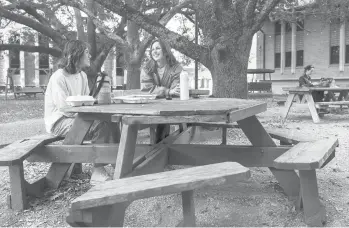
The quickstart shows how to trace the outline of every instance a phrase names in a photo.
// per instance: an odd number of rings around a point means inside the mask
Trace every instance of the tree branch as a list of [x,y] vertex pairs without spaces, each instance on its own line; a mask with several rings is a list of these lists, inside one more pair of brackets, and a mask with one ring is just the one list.
[[46,47],[44,46],[35,46],[29,45],[11,44],[0,44],[0,51],[9,50],[15,50],[29,52],[33,53],[36,52],[41,53],[45,53],[51,55],[55,57],[59,57],[61,56],[61,52],[59,49]]
[[249,0],[247,5],[245,9],[244,16],[244,20],[243,18],[244,23],[246,26],[251,25],[254,21],[255,15],[255,11],[258,0]]
[[114,33],[109,31],[109,29],[104,26],[102,21],[95,16],[94,14],[79,3],[77,2],[73,2],[69,0],[60,0],[61,3],[68,6],[74,7],[82,11],[88,15],[93,21],[93,23],[97,26],[99,30],[109,38],[113,40],[118,43],[119,46],[123,46],[125,48],[129,47],[128,46],[128,44],[119,36]]
[[263,8],[260,13],[259,17],[255,20],[254,25],[252,28],[251,32],[253,33],[257,32],[260,28],[261,26],[274,8],[275,8],[277,4],[279,4],[281,0],[268,0],[265,4]]
[[[189,41],[186,37],[182,36],[177,33],[173,32],[158,22],[151,19],[135,9],[126,5],[120,0],[96,0],[96,2],[115,13],[121,15],[125,15],[128,19],[133,21],[145,30],[154,36],[167,41],[174,49],[178,50],[182,53],[194,59],[198,59],[201,63],[207,67],[210,67],[211,62],[209,58],[209,52],[206,48]],[[191,3],[191,0],[187,0],[186,3]]]
[[49,37],[57,44],[61,46],[64,42],[65,40],[60,33],[59,33],[51,28],[40,23],[28,17],[16,14],[8,11],[3,8],[0,7],[0,16],[8,19],[17,23],[22,24],[35,30]]

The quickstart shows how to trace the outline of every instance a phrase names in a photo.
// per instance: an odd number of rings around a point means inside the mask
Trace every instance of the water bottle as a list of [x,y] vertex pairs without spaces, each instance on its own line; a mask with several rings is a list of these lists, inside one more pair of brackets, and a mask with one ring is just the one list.
[[[98,105],[99,104],[110,104],[111,102],[111,84],[109,76],[104,72],[100,72],[102,73],[98,73],[97,82],[97,87],[98,87],[100,83],[103,83],[97,96]],[[103,74],[104,76],[104,78],[103,82],[101,82]]]
[[180,75],[180,100],[189,100],[189,79],[188,74],[187,72],[183,70]]

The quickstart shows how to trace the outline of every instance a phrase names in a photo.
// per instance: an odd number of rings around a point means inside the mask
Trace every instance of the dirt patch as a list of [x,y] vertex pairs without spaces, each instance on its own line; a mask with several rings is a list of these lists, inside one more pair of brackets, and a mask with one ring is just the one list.
[[[232,185],[226,185],[213,188],[203,189],[195,191],[197,226],[307,226],[303,221],[303,214],[296,211],[293,204],[289,201],[268,169],[264,168],[251,168],[252,176],[249,180]],[[349,185],[348,153],[349,141],[349,116],[348,109],[337,111],[325,116],[319,124],[313,123],[306,105],[298,105],[291,109],[288,119],[284,125],[280,124],[282,108],[268,98],[268,111],[257,116],[263,125],[270,128],[286,128],[301,136],[308,137],[317,137],[336,136],[339,140],[340,145],[337,149],[336,157],[324,168],[318,171],[319,194],[327,210],[327,226],[349,226],[349,196],[347,192]],[[91,169],[91,164],[84,164],[84,174],[64,181],[62,187],[55,191],[47,190],[44,197],[30,200],[31,207],[23,212],[14,212],[6,208],[6,196],[10,193],[7,168],[0,170],[0,175],[4,177],[0,181],[0,226],[14,226],[18,227],[37,226],[44,227],[53,226],[68,227],[65,220],[69,205],[72,200],[90,189],[89,180]],[[133,202],[127,210],[125,221],[125,226],[176,226],[182,217],[180,193],[166,196],[155,197]],[[26,177],[30,182],[46,174],[49,164],[39,163],[25,163]],[[228,144],[250,144],[240,129],[229,129],[228,134]],[[210,139],[201,143],[208,143],[217,144],[221,143],[220,132],[203,132],[200,139]],[[143,139],[147,137],[147,132],[143,132]],[[178,167],[167,167],[173,169]]]

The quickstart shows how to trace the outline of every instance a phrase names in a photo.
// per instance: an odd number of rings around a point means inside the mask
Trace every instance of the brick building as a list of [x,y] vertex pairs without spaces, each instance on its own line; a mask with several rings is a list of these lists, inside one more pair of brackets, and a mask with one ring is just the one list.
[[257,68],[275,69],[275,73],[272,74],[273,88],[273,93],[283,93],[281,87],[294,86],[298,86],[298,78],[302,75],[304,66],[311,64],[315,66],[315,70],[312,76],[315,80],[324,77],[330,77],[335,78],[337,84],[349,84],[349,22],[344,23],[334,22],[330,24],[325,24],[319,20],[315,15],[297,23],[275,22],[268,21],[264,25],[261,31],[257,32],[256,58],[256,62]]

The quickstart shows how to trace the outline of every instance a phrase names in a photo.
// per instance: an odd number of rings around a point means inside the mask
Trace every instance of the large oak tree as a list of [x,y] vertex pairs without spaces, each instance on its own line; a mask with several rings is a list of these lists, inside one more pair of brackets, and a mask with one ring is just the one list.
[[200,44],[196,44],[185,37],[168,29],[157,21],[149,17],[130,5],[121,0],[95,0],[101,5],[107,9],[120,15],[124,16],[154,36],[158,37],[169,42],[172,47],[189,57],[198,61],[210,70],[213,81],[213,95],[217,97],[228,97],[247,98],[247,68],[250,51],[254,34],[262,28],[264,22],[270,18],[272,12],[274,16],[283,15],[283,19],[294,20],[297,16],[295,12],[301,13],[308,9],[309,1],[305,2],[305,6],[297,4],[298,1],[290,0],[182,0],[178,4],[187,4],[187,7],[180,12],[190,17],[195,14],[197,22],[203,38]]

